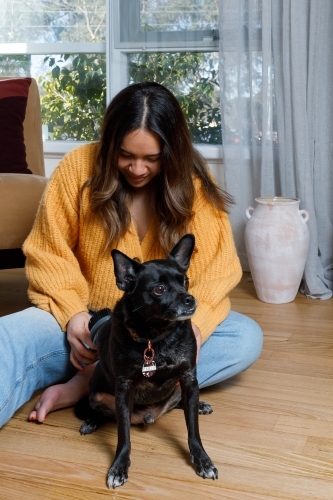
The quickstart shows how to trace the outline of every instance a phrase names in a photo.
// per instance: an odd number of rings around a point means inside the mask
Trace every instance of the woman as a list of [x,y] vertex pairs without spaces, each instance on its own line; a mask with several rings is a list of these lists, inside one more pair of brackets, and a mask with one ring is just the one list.
[[[100,142],[82,146],[69,153],[56,169],[42,199],[34,226],[23,247],[26,258],[26,272],[29,282],[29,298],[35,306],[0,319],[1,352],[0,425],[4,424],[20,406],[31,398],[35,390],[48,386],[28,418],[42,422],[49,411],[71,405],[87,393],[89,380],[98,355],[89,337],[88,324],[91,312],[106,307],[113,308],[121,293],[116,287],[110,250],[117,248],[133,258],[137,257],[142,261],[165,257],[183,233],[192,232],[196,238],[196,246],[189,271],[190,291],[196,298],[199,304],[192,323],[198,346],[198,380],[201,388],[219,382],[248,368],[260,355],[262,344],[262,331],[253,320],[230,310],[229,292],[240,281],[241,271],[226,210],[231,198],[216,186],[203,159],[192,146],[186,121],[177,100],[167,89],[156,83],[133,84],[123,90],[112,100],[105,113]],[[49,385],[68,380],[58,385]]]

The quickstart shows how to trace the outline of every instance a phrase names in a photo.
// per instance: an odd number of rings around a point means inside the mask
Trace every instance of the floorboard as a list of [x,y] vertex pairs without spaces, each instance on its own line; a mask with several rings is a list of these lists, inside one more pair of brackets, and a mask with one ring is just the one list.
[[[219,477],[217,481],[204,480],[196,475],[189,459],[185,422],[181,410],[174,410],[147,428],[133,427],[131,431],[132,449],[129,481],[122,487],[110,492],[105,485],[106,472],[113,458],[116,445],[116,425],[106,422],[97,433],[81,437],[78,431],[80,425],[71,408],[53,412],[42,425],[28,422],[27,416],[38,396],[18,410],[13,418],[0,431],[0,500],[30,500],[38,498],[50,500],[101,500],[113,496],[119,499],[152,500],[160,499],[285,500],[333,500],[333,314],[332,299],[325,301],[308,299],[299,293],[291,304],[272,305],[258,301],[249,273],[245,273],[241,282],[231,294],[232,308],[253,318],[262,326],[265,338],[263,351],[258,361],[247,371],[218,385],[201,391],[201,399],[210,403],[215,411],[210,415],[200,417],[201,435],[205,448],[219,469]],[[18,311],[29,306],[26,292],[27,283],[22,269],[0,271],[0,316]]]

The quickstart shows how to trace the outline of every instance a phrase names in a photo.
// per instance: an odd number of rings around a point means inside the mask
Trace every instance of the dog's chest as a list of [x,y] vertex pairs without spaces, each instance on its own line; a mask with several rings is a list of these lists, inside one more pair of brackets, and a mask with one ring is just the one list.
[[114,346],[113,352],[114,366],[114,375],[123,379],[127,379],[130,384],[134,384],[134,399],[136,404],[150,404],[168,398],[174,390],[179,381],[184,377],[191,376],[195,365],[195,360],[193,363],[193,356],[188,355],[193,351],[193,347],[187,343],[180,342],[167,340],[152,345],[154,353],[153,359],[154,365],[154,371],[148,372],[150,376],[146,376],[145,368],[146,362],[144,356],[147,345],[142,343],[134,342],[129,343],[126,352],[123,345]]
[[114,363],[114,375],[120,374],[131,377],[141,377],[145,375],[154,379],[158,376],[165,379],[177,377],[185,370],[195,363],[196,349],[196,343],[190,321],[176,322],[171,331],[163,332],[163,328],[157,331],[150,341],[148,340],[150,331],[144,327],[140,329],[123,325],[125,324],[124,317],[118,318],[114,316],[114,322],[111,331],[111,340],[109,348],[109,353]]
[[190,368],[191,364],[190,360],[182,349],[164,349],[163,346],[153,346],[147,353],[147,346],[144,345],[136,348],[128,358],[128,363],[118,366],[117,373],[121,371],[123,375],[130,374],[143,384],[148,381],[157,384],[161,384],[164,380],[176,379],[178,380],[181,375]]
[[146,380],[148,379],[142,380],[142,379],[135,385],[134,398],[134,403],[138,405],[147,405],[152,404],[163,401],[164,399],[168,399],[175,389],[177,382],[173,380],[162,381],[164,383],[154,383],[153,379]]

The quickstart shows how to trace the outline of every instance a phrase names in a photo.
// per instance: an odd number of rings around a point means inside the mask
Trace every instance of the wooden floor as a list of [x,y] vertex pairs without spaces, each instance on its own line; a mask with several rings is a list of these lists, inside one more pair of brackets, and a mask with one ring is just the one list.
[[[259,302],[249,275],[245,275],[241,283],[232,294],[232,309],[250,315],[262,326],[265,337],[264,348],[259,360],[246,372],[217,386],[202,391],[201,398],[212,404],[214,411],[212,415],[200,417],[200,426],[203,443],[219,470],[219,479],[215,481],[202,479],[195,474],[189,459],[184,418],[180,410],[172,411],[148,429],[132,428],[132,463],[129,480],[123,487],[111,492],[105,487],[105,475],[114,455],[116,440],[115,424],[109,424],[90,436],[80,436],[78,430],[81,423],[74,417],[72,408],[51,413],[44,424],[29,423],[26,419],[33,402],[26,404],[0,432],[0,498],[5,500],[54,499],[98,499],[111,498],[144,500],[173,499],[271,500],[276,499],[295,500],[333,500],[333,299],[327,301],[311,300],[299,295],[294,302],[282,305],[272,305]],[[25,278],[22,270],[0,271],[0,316],[27,307]]]

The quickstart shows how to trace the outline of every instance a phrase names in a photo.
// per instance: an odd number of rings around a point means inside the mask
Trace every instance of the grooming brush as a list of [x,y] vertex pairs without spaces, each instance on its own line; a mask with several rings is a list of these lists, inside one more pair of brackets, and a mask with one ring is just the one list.
[[110,308],[104,308],[94,313],[90,319],[88,326],[90,333],[90,337],[94,345],[96,345],[98,340],[98,333],[100,328],[104,323],[110,319],[112,313]]

